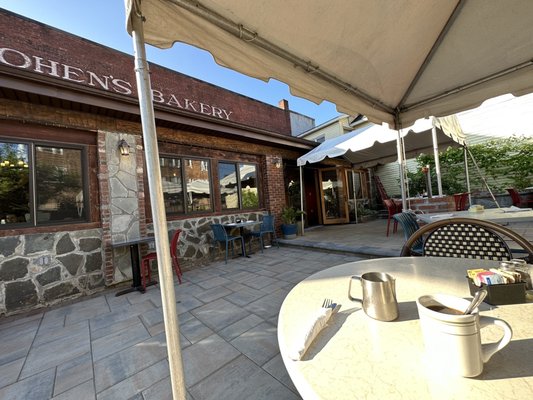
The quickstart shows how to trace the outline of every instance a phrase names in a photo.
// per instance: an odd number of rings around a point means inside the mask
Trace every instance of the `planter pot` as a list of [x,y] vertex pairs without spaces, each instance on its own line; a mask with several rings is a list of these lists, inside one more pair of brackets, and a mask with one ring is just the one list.
[[295,224],[283,224],[282,223],[281,228],[283,234],[286,239],[292,239],[296,238],[297,232],[297,225]]

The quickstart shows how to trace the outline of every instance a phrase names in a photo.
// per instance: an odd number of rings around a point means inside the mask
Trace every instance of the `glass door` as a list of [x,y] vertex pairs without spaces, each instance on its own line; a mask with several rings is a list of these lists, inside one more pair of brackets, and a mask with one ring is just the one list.
[[346,189],[347,186],[343,169],[337,168],[330,169],[324,169],[320,170],[320,189],[322,201],[323,224],[348,223],[349,222],[348,209],[348,199]]

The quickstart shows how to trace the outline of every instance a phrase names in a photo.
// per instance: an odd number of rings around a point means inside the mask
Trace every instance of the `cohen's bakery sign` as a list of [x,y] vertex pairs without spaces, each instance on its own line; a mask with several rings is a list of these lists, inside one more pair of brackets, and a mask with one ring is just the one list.
[[[83,84],[108,91],[124,95],[133,95],[133,87],[131,83],[126,80],[106,75],[100,75],[88,70],[32,55],[29,55],[17,50],[9,48],[0,48],[0,63],[13,67],[31,71],[45,75],[51,76],[71,82]],[[233,112],[213,105],[192,99],[177,96],[171,93],[164,93],[160,91],[152,89],[152,96],[154,103],[158,103],[177,108],[207,115],[226,120],[229,120]]]

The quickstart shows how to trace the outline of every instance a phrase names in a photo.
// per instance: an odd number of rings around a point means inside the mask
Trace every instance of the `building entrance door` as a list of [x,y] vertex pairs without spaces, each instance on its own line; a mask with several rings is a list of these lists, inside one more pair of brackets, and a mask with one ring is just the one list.
[[320,183],[320,193],[322,201],[322,206],[323,224],[349,223],[348,209],[348,200],[346,188],[347,188],[346,176],[343,169],[339,168],[333,168],[329,169],[322,169],[319,171]]

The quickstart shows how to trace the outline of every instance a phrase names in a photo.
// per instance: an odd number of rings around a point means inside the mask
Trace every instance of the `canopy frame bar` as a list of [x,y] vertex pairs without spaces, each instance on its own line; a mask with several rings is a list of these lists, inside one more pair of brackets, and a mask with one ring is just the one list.
[[385,104],[372,96],[329,73],[321,70],[319,65],[317,65],[310,60],[304,60],[268,41],[264,39],[255,32],[222,16],[193,0],[166,0],[212,23],[221,29],[246,42],[254,45],[287,61],[309,73],[314,75],[338,87],[347,92],[352,93],[373,107],[381,110],[391,115],[394,115],[394,108]]
[[434,44],[430,50],[424,61],[420,67],[411,83],[404,94],[398,105],[398,110],[404,111],[403,106],[406,101],[407,97],[409,96],[428,66],[436,52],[445,38],[455,21],[459,15],[461,10],[465,4],[465,0],[460,0],[450,17],[446,23]]

